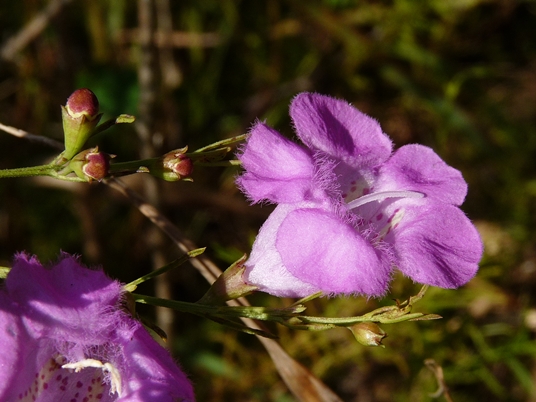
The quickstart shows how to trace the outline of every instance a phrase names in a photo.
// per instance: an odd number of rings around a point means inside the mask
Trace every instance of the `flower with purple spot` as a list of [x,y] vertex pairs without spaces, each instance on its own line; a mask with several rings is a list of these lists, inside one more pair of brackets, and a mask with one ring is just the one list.
[[141,324],[122,308],[123,290],[120,283],[109,278],[100,270],[94,270],[81,266],[74,257],[64,254],[58,263],[50,267],[44,268],[35,257],[19,254],[0,291],[0,337],[2,346],[0,352],[0,401],[194,401],[194,396],[191,384],[167,351],[154,340]]
[[239,156],[245,171],[237,180],[237,184],[253,203],[266,201],[278,204],[260,230],[246,265],[245,280],[263,291],[282,297],[301,297],[320,291],[329,294],[358,294],[381,297],[387,290],[395,266],[415,282],[446,288],[456,288],[466,283],[476,274],[482,253],[482,244],[476,228],[459,208],[467,194],[467,185],[459,171],[449,166],[430,148],[420,145],[406,145],[393,152],[391,141],[382,131],[378,123],[346,102],[318,94],[301,93],[291,102],[290,113],[297,135],[305,147],[290,141],[264,123],[255,123]]

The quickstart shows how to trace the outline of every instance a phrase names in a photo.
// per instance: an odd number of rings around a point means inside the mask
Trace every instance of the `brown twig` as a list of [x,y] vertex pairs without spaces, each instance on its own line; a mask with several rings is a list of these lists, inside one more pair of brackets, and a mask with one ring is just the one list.
[[13,61],[18,53],[37,37],[47,26],[52,18],[61,10],[63,6],[71,2],[73,0],[51,0],[46,7],[29,22],[16,34],[6,41],[0,50],[0,55],[4,60]]
[[[176,88],[181,84],[183,77],[182,73],[180,69],[173,59],[172,47],[167,40],[163,46],[158,46],[161,77],[165,88]],[[172,17],[169,0],[155,0],[157,25],[158,29],[155,33],[160,32],[167,37],[171,36],[173,32]]]
[[64,148],[63,143],[47,137],[32,134],[20,129],[0,123],[0,130],[17,137],[26,139],[29,141],[49,146],[58,150],[63,150]]
[[[140,140],[140,155],[142,159],[154,157],[157,152],[153,143],[153,136],[155,117],[155,107],[157,96],[157,86],[155,72],[156,52],[152,40],[155,29],[154,0],[138,0],[138,14],[140,53],[138,68],[138,79],[140,90],[140,95],[137,118],[134,126]],[[145,238],[151,249],[151,254],[154,270],[165,264],[165,259],[163,251],[164,238],[161,232],[152,226],[147,232]],[[174,314],[168,308],[156,307],[156,324],[167,333],[169,339],[173,339],[173,328]],[[169,278],[166,273],[157,277],[154,282],[156,297],[170,299],[172,295]],[[147,178],[144,182],[144,193],[153,205],[160,205],[160,187],[157,181]]]
[[423,362],[429,370],[431,370],[436,378],[438,384],[438,388],[436,392],[429,395],[433,398],[439,398],[442,394],[447,402],[453,402],[449,392],[448,388],[444,379],[443,370],[441,366],[433,359],[427,359]]

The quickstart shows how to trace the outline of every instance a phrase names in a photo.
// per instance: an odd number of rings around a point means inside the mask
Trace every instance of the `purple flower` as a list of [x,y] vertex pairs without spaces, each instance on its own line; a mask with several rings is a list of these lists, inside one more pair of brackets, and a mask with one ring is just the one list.
[[475,275],[482,252],[482,243],[475,227],[458,207],[466,196],[467,186],[460,172],[449,166],[430,148],[419,145],[405,145],[393,153],[391,140],[382,132],[377,122],[345,102],[318,94],[301,93],[293,101],[289,110],[296,132],[305,147],[293,143],[263,123],[255,123],[239,156],[246,171],[236,181],[253,203],[267,201],[278,204],[259,232],[246,265],[245,280],[262,290],[277,296],[300,297],[319,291],[329,294],[359,294],[379,296],[386,292],[394,266],[416,282],[447,288],[455,288],[467,282]]
[[35,257],[20,254],[15,257],[15,262],[0,291],[0,401],[194,401],[192,386],[166,350],[151,337],[144,327],[121,307],[123,289],[120,283],[109,278],[100,270],[91,270],[80,265],[74,257],[64,254],[57,264],[49,268],[44,268]]

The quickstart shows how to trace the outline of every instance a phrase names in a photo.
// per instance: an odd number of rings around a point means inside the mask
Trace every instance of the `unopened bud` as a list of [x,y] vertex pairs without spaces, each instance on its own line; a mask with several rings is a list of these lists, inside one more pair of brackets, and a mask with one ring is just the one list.
[[378,325],[372,322],[362,322],[364,323],[359,323],[352,326],[348,327],[353,334],[356,340],[363,345],[368,346],[378,346],[385,347],[381,343],[382,341],[387,335]]
[[83,147],[100,120],[102,114],[99,114],[99,103],[97,98],[93,92],[85,87],[77,90],[71,94],[67,101],[66,105],[61,107],[64,133],[65,151],[63,155],[68,160],[72,159]]
[[167,181],[175,181],[187,178],[193,173],[193,161],[184,153],[188,150],[186,146],[185,148],[179,149],[169,152],[160,158],[158,160],[158,165],[151,169],[151,173],[156,176],[162,178]]
[[201,304],[220,304],[230,300],[245,296],[259,289],[258,287],[246,283],[243,278],[243,274],[245,270],[244,264],[246,260],[247,256],[245,255],[234,263],[222,273],[212,285],[205,295],[197,302]]
[[74,157],[69,164],[69,167],[75,172],[77,176],[90,182],[94,180],[99,181],[108,176],[111,156],[108,154],[99,151],[97,147],[80,152]]

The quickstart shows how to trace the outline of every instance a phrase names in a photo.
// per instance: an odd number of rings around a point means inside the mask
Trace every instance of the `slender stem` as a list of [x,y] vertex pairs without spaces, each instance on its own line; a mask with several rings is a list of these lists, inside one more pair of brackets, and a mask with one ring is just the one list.
[[[147,159],[114,163],[110,164],[110,172],[111,174],[127,172],[135,173],[148,172],[144,170],[140,170],[140,168],[146,168],[150,171],[154,164],[159,158],[150,158]],[[219,167],[240,166],[242,161],[236,160],[232,160],[213,162],[198,162],[194,160],[195,166],[214,167]]]
[[186,153],[184,155],[189,157],[196,164],[200,163],[204,163],[217,162],[223,160],[232,149],[231,147],[223,147],[221,148],[213,149],[200,152],[198,151]]
[[212,316],[226,318],[234,317],[236,318],[245,317],[258,320],[271,321],[278,321],[292,317],[304,310],[304,306],[297,306],[292,308],[282,309],[260,307],[242,306],[218,306],[164,299],[155,297],[131,293],[135,301],[139,303],[170,308],[180,311],[205,316]]
[[316,324],[333,325],[335,326],[340,325],[345,326],[367,321],[375,321],[375,320],[365,316],[345,317],[328,317],[306,316],[300,316],[299,319],[302,324]]
[[56,179],[71,182],[83,183],[87,183],[88,181],[87,179],[81,178],[77,176],[69,176],[62,174],[57,173],[55,170],[53,170],[49,172],[48,176],[52,177]]
[[291,305],[290,307],[304,304],[319,297],[323,296],[323,292],[321,291],[310,295],[298,300],[292,304]]
[[[339,317],[335,318],[329,317],[301,316],[298,317],[302,324],[316,324],[325,325],[331,327],[325,329],[333,328],[331,326],[343,326],[345,327],[362,322],[376,322],[386,324],[392,324],[411,320],[415,320],[427,316],[422,313],[403,313],[393,316],[389,316],[379,315],[371,316],[367,314],[362,316],[350,317]],[[435,319],[440,317],[435,315],[430,319]]]
[[5,125],[0,122],[0,130],[4,131],[9,134],[13,135],[17,137],[26,139],[32,142],[43,144],[56,149],[61,150],[65,149],[63,143],[44,136],[36,135],[14,127]]
[[158,158],[149,158],[147,159],[139,160],[123,162],[114,163],[110,164],[110,173],[112,174],[118,172],[122,172],[126,171],[133,172],[138,172],[139,169],[143,167],[150,168]]
[[205,248],[199,248],[189,252],[185,255],[168,264],[141,277],[125,285],[124,284],[124,289],[131,292],[136,289],[137,286],[142,283],[168,271],[181,265],[187,261],[191,258],[195,257],[201,254],[205,251]]
[[80,178],[76,176],[68,176],[57,172],[64,167],[59,165],[53,164],[45,165],[11,169],[6,169],[0,170],[0,178],[32,177],[39,176],[48,176],[60,180],[72,182],[81,182],[85,183],[87,180]]
[[47,164],[49,165],[44,165],[28,167],[9,169],[4,169],[0,170],[0,178],[30,177],[37,176],[52,176],[55,172],[56,166],[52,164]]
[[219,167],[219,166],[223,167],[234,166],[238,166],[242,165],[242,162],[238,160],[226,160],[228,161],[212,162],[199,162],[195,163],[196,166],[215,167]]
[[243,134],[234,137],[222,140],[196,150],[195,153],[204,152],[232,144],[238,142],[245,140],[247,138],[247,134]]

